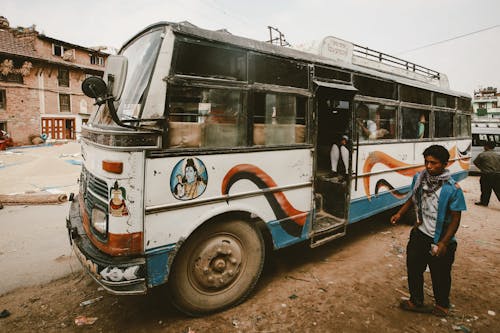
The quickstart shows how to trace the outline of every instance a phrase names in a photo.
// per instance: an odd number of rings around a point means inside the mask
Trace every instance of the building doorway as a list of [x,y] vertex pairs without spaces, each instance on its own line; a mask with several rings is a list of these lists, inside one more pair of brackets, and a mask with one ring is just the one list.
[[75,118],[42,118],[42,134],[46,134],[49,138],[56,139],[62,139],[75,140]]

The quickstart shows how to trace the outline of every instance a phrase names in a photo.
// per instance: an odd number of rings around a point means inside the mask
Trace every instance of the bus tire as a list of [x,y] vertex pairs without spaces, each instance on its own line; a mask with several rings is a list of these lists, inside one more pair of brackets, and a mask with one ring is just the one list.
[[202,227],[189,237],[182,246],[174,261],[169,281],[169,286],[172,302],[176,308],[188,315],[197,316],[219,311],[240,303],[245,300],[256,284],[263,268],[265,253],[265,244],[261,233],[256,226],[239,219],[210,223]]

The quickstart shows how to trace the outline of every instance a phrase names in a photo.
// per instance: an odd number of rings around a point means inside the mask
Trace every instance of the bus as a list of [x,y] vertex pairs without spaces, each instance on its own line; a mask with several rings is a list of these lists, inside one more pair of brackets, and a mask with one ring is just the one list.
[[[82,130],[81,149],[83,160],[79,192],[72,200],[67,225],[73,249],[88,273],[109,292],[122,295],[143,294],[160,285],[167,284],[171,302],[187,315],[204,315],[234,306],[246,299],[259,279],[266,255],[271,251],[307,240],[313,248],[345,235],[347,226],[398,206],[408,198],[413,174],[424,169],[422,153],[429,145],[439,143],[450,151],[449,169],[456,180],[466,178],[469,169],[471,144],[470,119],[470,96],[450,89],[446,75],[404,60],[332,37],[325,37],[314,53],[235,36],[225,31],[205,30],[188,23],[161,22],[146,28],[124,44],[117,55],[108,57],[104,78],[88,77],[82,84],[83,93],[95,99],[97,108]],[[342,139],[348,155],[336,171],[343,176],[332,175],[331,151]],[[366,123],[374,133],[367,134],[363,127]]]
[[[472,140],[471,161],[472,161],[476,158],[478,154],[484,151],[484,145],[489,141],[494,142],[497,147],[500,146],[500,119],[491,118],[486,120],[473,120],[471,129],[472,135]],[[470,170],[470,174],[480,174],[480,170],[471,162]],[[497,149],[497,154],[499,153]]]

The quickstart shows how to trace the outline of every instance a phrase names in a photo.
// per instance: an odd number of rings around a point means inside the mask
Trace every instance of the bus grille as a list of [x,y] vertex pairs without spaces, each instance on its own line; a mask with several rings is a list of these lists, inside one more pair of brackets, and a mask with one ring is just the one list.
[[83,167],[80,182],[82,193],[87,194],[87,190],[90,190],[97,195],[103,199],[107,202],[108,200],[108,187],[105,181],[98,178],[90,173],[87,169]]

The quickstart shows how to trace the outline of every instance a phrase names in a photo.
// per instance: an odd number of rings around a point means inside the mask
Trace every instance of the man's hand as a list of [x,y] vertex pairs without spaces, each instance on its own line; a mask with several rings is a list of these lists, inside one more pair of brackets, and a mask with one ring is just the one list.
[[438,242],[437,246],[437,250],[435,254],[435,256],[441,257],[445,255],[447,250],[447,244],[443,242]]
[[401,214],[399,212],[395,214],[391,217],[390,221],[391,223],[391,224],[395,225],[400,219],[401,218]]

